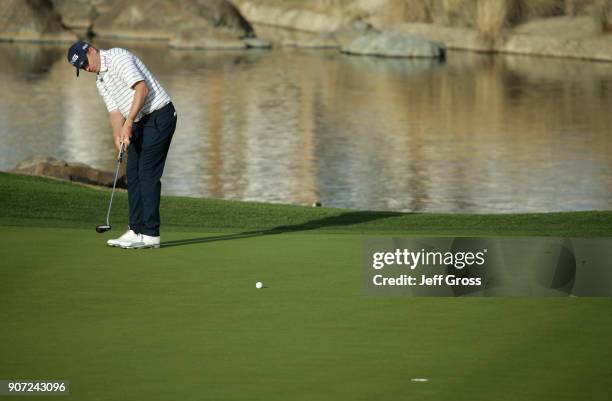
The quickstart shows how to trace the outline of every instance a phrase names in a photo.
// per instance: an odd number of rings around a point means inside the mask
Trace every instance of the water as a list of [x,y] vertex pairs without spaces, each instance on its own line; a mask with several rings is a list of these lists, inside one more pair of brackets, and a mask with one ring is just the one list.
[[[101,47],[124,46],[138,54],[172,96],[180,117],[163,178],[164,194],[303,204],[319,201],[328,206],[367,209],[430,212],[520,212],[607,209],[612,208],[612,94],[612,69],[611,64],[539,58],[482,55],[452,52],[444,64],[423,60],[390,60],[347,56],[334,51],[284,49],[241,52],[227,51],[175,51],[160,44],[100,43]],[[40,153],[112,171],[115,155],[106,110],[95,88],[94,75],[83,73],[78,80],[65,60],[65,47],[25,44],[0,44],[0,169],[11,169],[21,160]]]

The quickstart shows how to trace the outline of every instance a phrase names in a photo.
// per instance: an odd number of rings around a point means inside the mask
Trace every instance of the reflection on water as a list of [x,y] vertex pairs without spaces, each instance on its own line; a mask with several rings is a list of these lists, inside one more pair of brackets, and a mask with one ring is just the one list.
[[[365,209],[450,212],[498,212],[608,209],[612,208],[612,142],[610,132],[612,120],[612,69],[609,64],[522,57],[494,57],[451,52],[445,65],[423,60],[394,60],[353,57],[330,51],[282,50],[238,52],[188,52],[168,50],[164,46],[129,43],[113,43],[134,50],[153,71],[172,96],[179,113],[179,121],[163,180],[163,192],[170,194],[291,203],[310,203],[320,200],[324,205]],[[22,44],[0,44],[0,84],[4,90],[0,102],[0,169],[9,169],[23,159],[38,153],[83,162],[112,171],[115,154],[105,108],[95,88],[93,74],[82,74],[78,80],[65,60],[65,48]]]

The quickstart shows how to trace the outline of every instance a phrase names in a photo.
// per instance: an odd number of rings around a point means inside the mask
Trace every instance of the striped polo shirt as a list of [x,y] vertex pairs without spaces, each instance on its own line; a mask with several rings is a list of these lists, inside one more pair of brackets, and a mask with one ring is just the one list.
[[138,57],[123,48],[113,48],[108,50],[100,50],[100,71],[97,76],[96,83],[98,90],[104,101],[109,112],[117,110],[127,119],[131,108],[135,92],[132,88],[138,81],[145,81],[149,90],[143,106],[136,117],[135,122],[140,120],[143,116],[161,108],[171,102],[171,98]]

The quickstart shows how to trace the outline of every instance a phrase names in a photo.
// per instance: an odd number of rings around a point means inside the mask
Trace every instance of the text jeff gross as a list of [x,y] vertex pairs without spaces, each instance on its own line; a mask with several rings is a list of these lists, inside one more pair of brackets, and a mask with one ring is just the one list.
[[373,276],[373,284],[377,286],[431,286],[446,285],[455,286],[459,285],[464,286],[478,286],[482,285],[482,279],[479,277],[458,277],[454,275],[445,275],[440,274],[432,276],[421,275],[420,280],[415,277],[406,275],[402,275],[398,277],[384,277],[381,275],[377,275]]

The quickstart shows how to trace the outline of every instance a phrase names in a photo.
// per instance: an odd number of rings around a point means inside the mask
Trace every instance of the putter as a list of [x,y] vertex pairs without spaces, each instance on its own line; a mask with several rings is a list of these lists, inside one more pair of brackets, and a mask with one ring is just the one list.
[[124,149],[123,143],[121,143],[116,165],[116,170],[110,200],[106,217],[106,224],[97,226],[95,230],[99,233],[103,233],[112,229],[109,221],[112,204],[114,194],[119,170],[123,155]]

